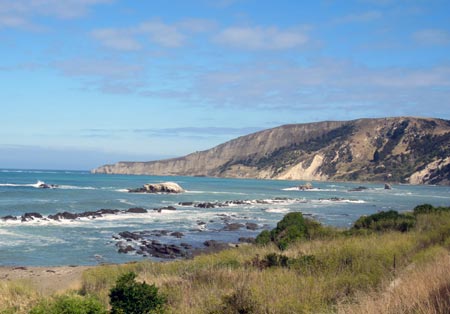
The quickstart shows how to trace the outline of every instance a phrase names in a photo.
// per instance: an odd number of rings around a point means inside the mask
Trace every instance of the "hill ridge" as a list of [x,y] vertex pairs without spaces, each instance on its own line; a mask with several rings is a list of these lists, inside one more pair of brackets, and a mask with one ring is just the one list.
[[399,182],[417,184],[450,184],[450,121],[436,118],[408,117],[386,117],[384,118],[364,118],[347,121],[326,121],[297,124],[289,124],[264,130],[238,137],[207,150],[195,152],[185,156],[162,160],[145,162],[119,162],[115,164],[102,166],[93,170],[92,173],[202,176],[246,178],[307,180],[354,181],[376,181]]

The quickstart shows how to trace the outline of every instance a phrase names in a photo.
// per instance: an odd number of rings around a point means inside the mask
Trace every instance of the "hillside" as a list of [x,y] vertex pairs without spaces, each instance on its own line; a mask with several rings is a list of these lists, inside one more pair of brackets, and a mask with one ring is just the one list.
[[111,165],[105,165],[93,170],[92,173],[203,176],[273,179],[354,181],[377,181],[400,182],[415,184],[450,184],[450,120],[426,118],[399,117],[397,118],[362,119],[348,121],[331,121],[314,123],[286,125],[240,137],[227,142],[205,151],[197,152],[178,158],[147,162],[121,162]]

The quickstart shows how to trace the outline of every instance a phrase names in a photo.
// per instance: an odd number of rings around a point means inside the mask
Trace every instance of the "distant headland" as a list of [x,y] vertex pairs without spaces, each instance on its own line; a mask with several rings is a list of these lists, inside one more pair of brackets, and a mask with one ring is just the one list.
[[93,170],[91,173],[153,175],[208,176],[217,177],[299,180],[381,182],[396,182],[414,184],[450,184],[450,121],[436,118],[402,117],[361,119],[349,121],[328,121],[313,123],[285,125],[239,137],[205,151],[197,152],[182,157],[164,160],[145,162],[119,162],[115,164],[102,166]]

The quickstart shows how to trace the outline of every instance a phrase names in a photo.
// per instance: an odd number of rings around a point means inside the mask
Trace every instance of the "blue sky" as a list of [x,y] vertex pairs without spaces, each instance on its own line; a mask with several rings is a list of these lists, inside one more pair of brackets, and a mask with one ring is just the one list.
[[151,1],[97,0],[0,0],[0,168],[90,169],[101,164],[125,160],[150,160],[182,155],[195,151],[207,149],[230,139],[256,131],[285,124],[389,116],[423,116],[450,119],[450,2],[446,0],[387,0],[324,1],[203,0]]

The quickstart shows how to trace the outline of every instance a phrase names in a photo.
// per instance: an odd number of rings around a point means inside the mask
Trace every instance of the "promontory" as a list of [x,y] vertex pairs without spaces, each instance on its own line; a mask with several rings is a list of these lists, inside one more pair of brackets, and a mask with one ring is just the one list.
[[91,171],[95,173],[149,175],[209,176],[218,177],[276,179],[385,182],[397,182],[415,184],[450,184],[450,121],[436,118],[401,117],[362,119],[347,121],[329,121],[313,123],[285,125],[261,131],[234,139],[205,151],[197,152],[182,157],[157,161],[139,162],[119,162],[115,164],[102,166]]

